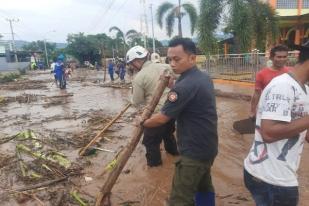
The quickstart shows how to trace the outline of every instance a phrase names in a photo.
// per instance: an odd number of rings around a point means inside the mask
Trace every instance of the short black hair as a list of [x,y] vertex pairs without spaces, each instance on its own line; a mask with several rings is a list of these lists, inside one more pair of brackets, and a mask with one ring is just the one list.
[[270,52],[270,58],[273,58],[274,57],[276,52],[280,52],[283,51],[288,52],[289,50],[289,48],[287,46],[283,45],[278,45],[274,47],[273,47]]
[[190,39],[188,38],[174,38],[176,39],[172,39],[169,43],[168,47],[175,47],[180,45],[184,47],[183,48],[186,53],[193,54],[197,54],[196,47],[195,43]]

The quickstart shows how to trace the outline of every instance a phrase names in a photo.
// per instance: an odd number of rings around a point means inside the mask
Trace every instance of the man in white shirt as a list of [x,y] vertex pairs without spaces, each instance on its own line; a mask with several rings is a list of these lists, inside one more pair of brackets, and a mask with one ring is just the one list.
[[305,140],[309,141],[309,133],[307,134],[309,127],[309,88],[305,83],[309,81],[309,41],[308,43],[300,48],[299,64],[295,65],[295,70],[277,77],[272,80],[263,91],[259,103],[256,121],[255,139],[248,155],[244,161],[244,181],[247,188],[250,191],[257,206],[296,206],[298,202],[298,189],[297,172],[303,147]]

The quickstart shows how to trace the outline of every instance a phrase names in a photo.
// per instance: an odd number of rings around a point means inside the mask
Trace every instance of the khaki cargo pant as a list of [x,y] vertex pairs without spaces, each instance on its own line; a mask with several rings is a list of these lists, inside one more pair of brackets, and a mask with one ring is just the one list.
[[169,206],[195,206],[194,199],[196,192],[214,192],[214,188],[212,184],[211,173],[211,167],[213,163],[213,160],[204,161],[200,161],[192,159],[187,157],[181,156],[179,160],[176,161],[175,166],[175,173],[173,179],[172,188],[169,200]]

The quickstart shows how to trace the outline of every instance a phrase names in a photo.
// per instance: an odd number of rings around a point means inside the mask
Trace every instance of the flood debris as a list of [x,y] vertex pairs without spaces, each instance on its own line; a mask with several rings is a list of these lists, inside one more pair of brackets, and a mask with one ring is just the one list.
[[[46,196],[52,188],[50,187],[57,183],[67,181],[66,187],[65,191],[69,191],[72,186],[68,177],[72,177],[81,175],[82,167],[68,159],[65,154],[62,153],[45,144],[41,139],[40,135],[37,135],[33,130],[27,129],[29,130],[21,131],[5,140],[15,141],[10,143],[16,143],[15,150],[15,158],[17,161],[17,165],[13,171],[9,167],[6,171],[2,169],[1,173],[6,172],[11,175],[15,173],[17,176],[17,180],[21,180],[26,185],[24,186],[14,187],[9,189],[6,181],[3,185],[7,187],[2,194],[0,192],[0,199],[5,198],[13,198],[18,202],[26,202],[31,200],[29,199],[33,199],[37,202],[41,202],[44,206],[44,202],[50,194]],[[1,155],[0,161],[1,165],[0,169],[4,167],[2,164],[3,161],[14,158],[14,156],[5,158]],[[46,188],[42,199],[38,196],[35,193],[42,194],[39,190],[40,188]],[[64,201],[64,194],[60,199],[58,202]],[[15,162],[11,163],[11,168],[14,168]],[[38,191],[33,194],[33,190],[38,190]],[[23,193],[30,191],[32,193]],[[8,196],[11,194],[16,194],[12,196]],[[69,192],[67,192],[68,196]]]
[[86,151],[89,147],[93,145],[98,141],[99,141],[99,140],[104,132],[119,118],[120,118],[123,113],[132,105],[130,103],[128,104],[111,120],[97,135],[84,147],[79,151],[79,155],[83,156],[84,154],[85,156]]
[[107,82],[109,83],[105,83],[99,86],[103,87],[107,87],[119,89],[130,89],[132,88],[132,84],[131,82],[125,83],[127,82],[119,82],[115,83],[113,82]]
[[81,206],[90,206],[85,202],[86,201],[81,199],[83,198],[81,198],[76,190],[74,190],[70,192],[70,194],[75,201]]
[[8,105],[10,103],[17,102],[21,104],[22,103],[26,103],[26,104],[38,101],[38,99],[46,95],[31,94],[23,93],[23,94],[13,97],[10,96],[6,97],[0,96],[0,106]]
[[46,84],[47,82],[51,82],[53,80],[36,80],[20,79],[20,80],[12,82],[1,84],[1,89],[4,90],[31,90],[36,90],[47,89],[47,85]]

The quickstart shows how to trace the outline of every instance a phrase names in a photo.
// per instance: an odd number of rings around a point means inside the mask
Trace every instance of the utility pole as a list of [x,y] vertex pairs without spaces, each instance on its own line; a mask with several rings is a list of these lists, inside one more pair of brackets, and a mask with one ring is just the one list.
[[157,52],[156,51],[155,44],[154,31],[153,16],[152,8],[152,4],[150,4],[151,19],[152,27],[152,33],[153,47],[153,53]]
[[141,25],[142,29],[141,27],[142,32],[144,35],[144,47],[147,48],[147,43],[148,27],[147,19],[146,8],[146,0],[140,0],[141,5],[142,3],[143,13],[141,19]]
[[46,39],[44,39],[44,47],[45,53],[45,57],[47,68],[49,68],[49,63],[47,51],[46,44]]
[[46,36],[47,34],[53,32],[57,32],[54,30],[53,30],[46,32],[44,35],[44,39],[43,40],[44,44],[45,58],[47,68],[49,68],[49,62],[47,49],[46,44],[46,39],[47,41]]
[[20,20],[18,19],[10,19],[8,18],[5,20],[9,21],[10,25],[11,32],[12,38],[13,51],[14,51],[15,62],[18,62],[16,47],[15,42],[14,35],[13,26],[12,22],[17,22]]

